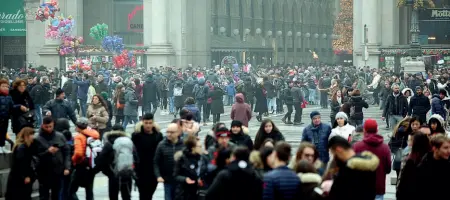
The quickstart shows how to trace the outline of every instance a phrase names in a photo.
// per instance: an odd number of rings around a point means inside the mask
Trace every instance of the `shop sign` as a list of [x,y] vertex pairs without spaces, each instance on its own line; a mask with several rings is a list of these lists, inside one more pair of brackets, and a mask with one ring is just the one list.
[[24,11],[24,4],[23,0],[10,0],[8,1],[4,1],[0,7],[0,36],[26,36],[26,19]]
[[422,21],[450,21],[450,9],[444,8],[441,9],[437,8],[432,8],[430,9],[425,9],[420,11],[420,14],[419,19]]
[[144,27],[143,18],[143,12],[144,8],[142,4],[142,2],[138,2],[128,3],[128,1],[125,5],[125,3],[116,4],[115,9],[115,31],[124,33],[137,32],[143,32]]

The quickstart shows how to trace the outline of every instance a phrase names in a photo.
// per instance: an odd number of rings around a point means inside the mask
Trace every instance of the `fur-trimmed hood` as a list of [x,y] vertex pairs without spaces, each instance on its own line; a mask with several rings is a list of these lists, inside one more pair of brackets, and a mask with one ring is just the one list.
[[405,88],[401,91],[402,95],[406,95],[405,94],[406,91],[410,91],[410,95],[411,93],[410,97],[414,96],[414,93],[412,89],[408,88]]
[[362,153],[355,156],[351,158],[347,161],[347,167],[351,168],[349,169],[364,171],[374,171],[377,169],[380,162],[378,157],[372,153],[368,151],[363,151]]
[[103,139],[105,141],[107,141],[113,143],[114,140],[120,137],[128,137],[128,134],[126,132],[122,131],[116,131],[112,130],[114,131],[107,132],[104,134]]
[[315,183],[320,184],[322,181],[322,179],[320,175],[315,173],[298,173],[297,175],[300,179],[302,183]]
[[434,118],[435,119],[439,121],[442,127],[445,127],[445,121],[441,115],[437,114],[432,114],[434,115],[431,115],[429,119],[428,118],[427,123],[430,123],[430,119]]
[[[144,122],[140,121],[136,123],[134,131],[134,132],[138,133],[136,132],[141,132],[143,124],[143,123]],[[155,122],[153,122],[153,126],[157,132],[161,132],[161,128],[160,128],[159,124],[158,124]]]

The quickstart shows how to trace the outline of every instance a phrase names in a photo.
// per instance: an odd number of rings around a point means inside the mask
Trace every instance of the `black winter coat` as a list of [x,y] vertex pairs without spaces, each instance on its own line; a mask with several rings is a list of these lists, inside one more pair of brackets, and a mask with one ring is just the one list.
[[135,166],[136,175],[140,178],[151,180],[154,180],[156,183],[156,178],[154,172],[153,164],[157,146],[163,139],[162,135],[155,127],[152,134],[148,134],[144,132],[143,127],[141,127],[140,132],[136,132],[132,134],[132,140],[134,144],[137,154],[139,158],[139,162]]
[[414,115],[422,117],[424,117],[429,110],[430,110],[431,106],[429,99],[422,94],[423,95],[416,95],[412,96],[410,100],[408,114],[410,115]]
[[163,178],[165,183],[173,183],[174,179],[173,174],[175,162],[174,157],[175,153],[182,150],[184,147],[183,143],[180,139],[175,145],[166,138],[158,144],[155,155],[154,160],[154,169],[155,177],[161,177]]
[[[175,197],[176,200],[198,200],[198,196],[197,191],[201,188],[198,184],[198,180],[202,180],[206,176],[208,163],[207,159],[204,155],[200,155],[192,154],[189,150],[185,149],[180,157],[174,159],[176,160],[174,172],[175,181],[178,183],[177,185]],[[190,178],[196,182],[193,184],[186,184],[186,178]],[[199,170],[199,173],[196,172]]]
[[[33,148],[29,147],[24,144],[19,145],[21,146],[16,147],[13,153],[13,158],[8,179],[7,188],[5,198],[7,200],[31,200],[32,185],[35,178],[32,166],[33,154]],[[27,176],[32,180],[29,184],[24,184],[24,181]]]
[[[443,181],[450,179],[450,171],[447,169],[450,169],[450,161],[445,159],[438,160],[434,159],[432,151],[424,156],[420,164],[419,164],[417,173],[418,179],[418,184],[417,188],[420,188],[420,192],[418,192],[418,199],[426,199],[441,200],[448,199],[447,192],[448,187]],[[426,191],[435,191],[433,192],[424,192]]]
[[266,94],[264,94],[263,89],[264,91],[263,87],[258,85],[255,89],[255,93],[256,103],[254,107],[254,112],[258,112],[263,113],[268,112],[268,110]]
[[349,100],[349,104],[350,110],[354,105],[355,113],[352,117],[350,114],[349,119],[354,120],[362,120],[364,119],[363,108],[366,108],[366,110],[369,106],[367,102],[363,100],[361,96],[352,96]]
[[253,149],[253,142],[250,136],[246,134],[241,131],[241,133],[235,134],[232,133],[230,136],[230,141],[236,145],[237,146],[244,146],[251,150]]
[[[36,167],[36,171],[39,178],[45,178],[49,176],[62,176],[65,169],[70,170],[71,166],[70,148],[66,141],[65,136],[58,132],[49,133],[44,133],[42,129],[41,129],[39,134],[34,140],[33,144],[34,152],[38,160],[38,163]],[[60,148],[55,154],[48,153],[48,149],[52,146]]]
[[285,104],[288,105],[293,105],[293,97],[292,93],[291,88],[287,88],[283,90],[282,96]]
[[55,120],[61,118],[69,118],[75,124],[77,120],[76,115],[69,101],[65,100],[58,99],[54,99],[49,101],[42,107],[42,113],[45,117],[45,115],[49,110],[51,113],[51,115]]
[[217,87],[212,91],[211,90],[208,94],[208,97],[212,99],[211,108],[211,114],[222,114],[224,113],[224,109],[223,98],[224,92],[221,88]]
[[50,94],[51,94],[50,91],[51,90],[50,85],[36,84],[38,85],[34,86],[30,92],[30,96],[32,99],[34,104],[44,105],[48,101],[51,99]]
[[382,116],[385,117],[388,115],[397,115],[406,116],[408,112],[408,103],[407,99],[403,94],[399,93],[400,94],[396,97],[391,93],[387,98],[385,107],[384,108]]
[[15,89],[10,91],[10,95],[14,103],[14,107],[12,115],[12,129],[15,134],[19,133],[20,131],[24,126],[20,124],[18,118],[25,113],[20,108],[20,106],[24,106],[28,108],[31,111],[35,109],[35,107],[31,97],[28,92],[29,91],[25,91],[22,93]]
[[147,80],[143,85],[143,99],[142,99],[144,104],[151,102],[159,101],[160,97],[160,94],[158,86],[156,82]]
[[251,164],[244,161],[233,161],[228,167],[220,172],[219,173],[212,184],[209,188],[206,195],[206,200],[247,200],[251,199],[254,200],[258,200],[262,199],[263,187],[263,182],[258,176],[254,169],[252,168]]

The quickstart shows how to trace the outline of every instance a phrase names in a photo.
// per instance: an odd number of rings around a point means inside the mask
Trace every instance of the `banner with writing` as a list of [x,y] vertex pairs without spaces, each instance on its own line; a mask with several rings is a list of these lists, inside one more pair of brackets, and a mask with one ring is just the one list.
[[2,1],[2,6],[0,6],[0,36],[26,36],[26,19],[24,11],[24,0],[9,0],[7,1]]
[[443,9],[435,8],[432,8],[428,9],[420,10],[419,20],[422,21],[450,21],[450,9],[442,8]]

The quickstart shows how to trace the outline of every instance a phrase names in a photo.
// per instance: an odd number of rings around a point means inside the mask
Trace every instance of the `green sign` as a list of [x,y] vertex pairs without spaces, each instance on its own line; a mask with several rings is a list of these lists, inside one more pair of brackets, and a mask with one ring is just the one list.
[[23,0],[10,0],[8,1],[4,1],[0,7],[0,36],[26,36],[26,18],[24,10],[24,4]]

